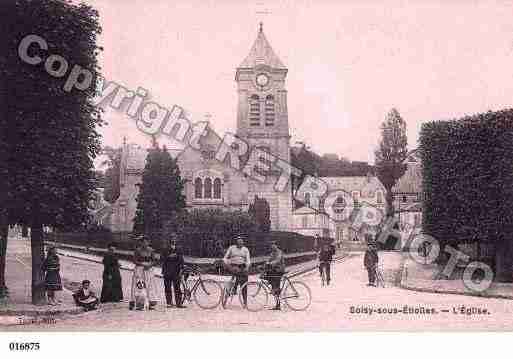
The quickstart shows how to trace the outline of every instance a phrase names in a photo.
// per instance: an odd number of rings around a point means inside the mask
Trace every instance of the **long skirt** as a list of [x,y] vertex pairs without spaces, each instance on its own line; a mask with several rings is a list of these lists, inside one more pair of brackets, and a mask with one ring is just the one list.
[[45,287],[47,291],[61,291],[62,289],[62,284],[60,274],[58,270],[48,270],[46,274],[45,281]]
[[154,303],[156,302],[154,279],[153,268],[146,268],[142,266],[136,266],[133,273],[131,287],[131,295],[130,302],[137,302],[140,297],[145,297],[150,304]]
[[109,275],[103,274],[103,282],[100,300],[101,303],[112,302],[118,302],[123,300],[123,295],[121,279],[120,274],[118,270],[113,273]]

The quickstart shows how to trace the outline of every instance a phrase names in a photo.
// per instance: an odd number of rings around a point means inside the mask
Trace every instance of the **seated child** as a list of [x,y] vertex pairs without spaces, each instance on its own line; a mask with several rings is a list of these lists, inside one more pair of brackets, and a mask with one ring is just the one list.
[[98,306],[99,301],[94,292],[89,289],[90,285],[90,280],[84,280],[80,289],[73,294],[73,297],[77,306],[84,307],[86,311],[93,310],[97,309],[97,304]]

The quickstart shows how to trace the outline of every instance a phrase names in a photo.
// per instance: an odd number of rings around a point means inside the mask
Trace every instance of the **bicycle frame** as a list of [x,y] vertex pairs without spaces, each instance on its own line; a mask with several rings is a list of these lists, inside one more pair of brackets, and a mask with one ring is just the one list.
[[[279,299],[281,300],[285,299],[298,297],[298,294],[293,285],[292,282],[288,276],[284,275],[283,274],[280,285],[280,290]],[[269,281],[263,279],[260,275],[259,282],[269,293],[273,293],[272,291],[272,287]],[[295,294],[290,296],[284,297],[282,294],[287,286],[287,285],[291,287]],[[257,293],[255,295],[259,293],[257,291]],[[259,289],[260,291],[260,286]]]
[[200,284],[205,293],[209,294],[207,290],[203,284],[203,280],[201,275],[198,271],[192,270],[190,275],[195,276],[197,276],[197,278],[193,280],[193,282],[192,287],[189,287],[189,283],[185,279],[183,274],[181,277],[181,281],[183,284],[185,291],[185,293],[183,293],[187,299],[187,300],[191,301],[191,294],[195,292]]

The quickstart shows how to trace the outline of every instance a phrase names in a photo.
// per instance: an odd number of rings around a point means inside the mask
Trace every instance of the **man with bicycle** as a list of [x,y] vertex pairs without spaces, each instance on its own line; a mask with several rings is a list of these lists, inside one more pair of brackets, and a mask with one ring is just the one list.
[[263,279],[267,280],[271,285],[273,294],[275,298],[276,304],[274,308],[271,308],[271,310],[281,310],[280,299],[280,291],[281,279],[285,272],[285,263],[283,253],[277,245],[276,240],[271,243],[271,253],[270,257],[265,265],[265,269],[266,273]]
[[319,270],[321,278],[324,270],[326,280],[326,284],[329,285],[331,280],[331,263],[333,256],[335,253],[335,249],[333,245],[326,243],[321,247],[319,254]]
[[243,287],[242,292],[243,299],[245,307],[247,304],[247,288],[243,285],[248,282],[248,274],[251,262],[250,261],[250,253],[247,247],[244,246],[244,239],[242,235],[238,235],[236,238],[236,244],[229,247],[223,259],[224,267],[227,271],[236,277],[236,282],[232,289],[235,293],[238,286]]

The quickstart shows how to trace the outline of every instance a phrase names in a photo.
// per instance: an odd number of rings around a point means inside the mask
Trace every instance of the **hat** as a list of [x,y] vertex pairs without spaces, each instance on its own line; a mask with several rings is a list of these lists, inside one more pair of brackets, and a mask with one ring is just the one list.
[[90,281],[86,279],[87,280],[84,280],[82,281],[82,285],[88,284],[92,283]]

